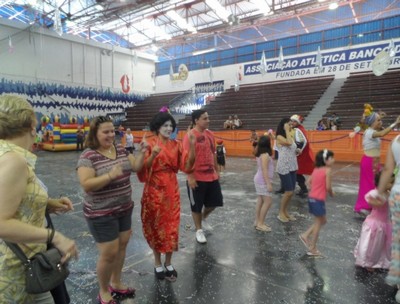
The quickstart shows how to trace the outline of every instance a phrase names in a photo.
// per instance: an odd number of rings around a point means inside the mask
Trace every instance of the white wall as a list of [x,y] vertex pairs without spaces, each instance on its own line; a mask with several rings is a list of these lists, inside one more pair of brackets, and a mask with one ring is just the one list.
[[[29,25],[3,19],[0,19],[0,76],[10,79],[35,82],[40,81],[55,83],[62,83],[73,86],[85,86],[97,88],[109,88],[116,91],[121,91],[120,79],[125,73],[130,78],[131,92],[135,92],[148,94],[153,92],[152,80],[151,75],[154,70],[154,62],[144,56],[146,54],[138,54],[137,66],[133,64],[133,54],[131,50],[118,47],[113,48],[109,45],[95,42],[71,35],[64,34],[60,37],[54,31],[34,26],[29,29]],[[9,35],[11,38],[14,50],[9,53]]]

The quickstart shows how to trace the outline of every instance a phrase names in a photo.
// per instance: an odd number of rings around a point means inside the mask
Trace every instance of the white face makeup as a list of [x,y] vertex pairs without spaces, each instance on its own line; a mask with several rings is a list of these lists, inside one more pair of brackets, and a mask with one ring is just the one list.
[[173,125],[171,121],[169,121],[171,120],[167,121],[160,127],[159,132],[160,135],[165,138],[169,138],[170,136],[173,131]]

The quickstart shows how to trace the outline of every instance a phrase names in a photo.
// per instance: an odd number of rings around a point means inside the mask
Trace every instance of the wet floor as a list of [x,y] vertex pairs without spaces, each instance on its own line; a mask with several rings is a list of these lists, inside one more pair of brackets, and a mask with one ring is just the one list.
[[[248,158],[228,158],[226,171],[221,178],[225,206],[210,214],[209,221],[214,230],[206,232],[207,244],[197,244],[186,191],[184,174],[178,174],[181,190],[180,250],[173,255],[173,264],[178,272],[177,282],[159,281],[154,277],[152,253],[142,234],[140,215],[140,201],[143,185],[132,174],[133,194],[135,205],[133,216],[133,235],[128,247],[123,276],[123,281],[137,290],[137,298],[125,300],[121,303],[154,304],[168,303],[247,304],[277,303],[281,304],[314,303],[394,303],[395,289],[384,283],[385,271],[370,273],[354,266],[353,250],[359,235],[362,219],[352,211],[357,192],[358,164],[335,164],[333,182],[336,197],[328,199],[327,206],[328,224],[321,230],[319,249],[324,254],[322,258],[309,257],[298,237],[299,233],[307,228],[312,222],[305,199],[296,198],[291,201],[291,208],[298,221],[283,224],[276,219],[280,197],[275,195],[266,221],[273,229],[268,233],[256,231],[253,226],[256,197],[253,182],[256,166],[255,160]],[[95,303],[98,292],[95,270],[97,250],[83,217],[81,200],[82,192],[76,177],[75,168],[79,152],[60,152],[56,153],[39,151],[36,174],[47,184],[51,196],[67,195],[73,200],[75,210],[67,214],[53,217],[56,228],[78,242],[80,259],[70,264],[71,274],[66,282],[73,303]],[[278,189],[278,177],[273,183]]]

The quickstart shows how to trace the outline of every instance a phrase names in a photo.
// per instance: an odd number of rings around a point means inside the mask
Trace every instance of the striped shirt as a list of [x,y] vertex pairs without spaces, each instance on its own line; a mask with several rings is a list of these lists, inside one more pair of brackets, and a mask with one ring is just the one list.
[[84,193],[84,205],[83,210],[85,217],[92,218],[108,215],[118,215],[127,212],[133,208],[132,193],[132,189],[130,181],[130,177],[132,170],[128,157],[128,152],[119,144],[116,148],[117,157],[114,159],[109,158],[92,149],[86,149],[81,155],[78,161],[77,168],[82,167],[91,168],[95,170],[95,177],[109,173],[112,167],[118,164],[121,164],[123,168],[123,174],[101,189]]

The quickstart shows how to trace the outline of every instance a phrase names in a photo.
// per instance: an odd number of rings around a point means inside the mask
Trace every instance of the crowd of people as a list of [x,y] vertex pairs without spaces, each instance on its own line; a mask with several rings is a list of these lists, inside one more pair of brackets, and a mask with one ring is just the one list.
[[333,113],[329,116],[323,116],[317,123],[316,130],[322,131],[327,130],[335,131],[340,129],[342,123],[339,116],[335,113]]
[[[187,175],[187,188],[195,230],[194,239],[204,245],[207,241],[204,231],[213,229],[207,220],[214,210],[224,204],[219,177],[225,165],[225,148],[221,139],[217,141],[209,128],[210,118],[204,108],[192,111],[192,127],[188,129],[182,142],[170,138],[176,128],[176,123],[169,111],[159,111],[148,124],[152,135],[144,135],[135,153],[130,151],[133,135],[126,147],[117,142],[113,122],[105,116],[95,117],[90,123],[90,129],[85,139],[85,150],[81,153],[76,167],[78,180],[84,192],[83,213],[98,250],[96,272],[99,289],[97,301],[101,304],[114,304],[125,298],[134,297],[137,290],[124,284],[121,276],[127,246],[132,234],[132,211],[134,207],[130,177],[134,171],[144,186],[141,202],[141,218],[144,236],[153,253],[155,278],[174,282],[178,277],[178,270],[173,266],[172,255],[179,248],[180,192],[176,175],[180,169]],[[78,256],[78,249],[74,241],[44,225],[45,212],[67,212],[74,208],[68,197],[49,199],[46,186],[34,174],[36,156],[30,152],[36,135],[36,119],[33,109],[27,101],[19,97],[4,95],[0,99],[0,237],[0,269],[2,273],[0,303],[37,303],[54,304],[55,300],[50,291],[35,295],[27,293],[24,278],[24,266],[3,241],[18,243],[28,257],[43,251],[50,245],[56,247],[62,255],[62,263]],[[309,211],[314,217],[314,221],[307,230],[298,235],[309,256],[322,256],[317,246],[320,230],[327,221],[325,203],[328,194],[334,196],[331,169],[335,161],[334,152],[326,149],[317,152],[314,158],[301,115],[294,115],[281,119],[275,133],[271,130],[260,136],[252,129],[251,141],[257,166],[254,182],[256,197],[254,227],[258,232],[272,232],[272,227],[264,222],[272,204],[274,171],[278,173],[282,192],[277,219],[284,224],[296,220],[289,208],[297,183],[300,189],[298,195],[308,198]],[[378,113],[371,111],[363,114],[363,120],[368,127],[363,136],[364,156],[361,162],[359,195],[355,210],[372,210],[363,225],[358,243],[354,251],[355,264],[372,271],[376,268],[390,268],[387,280],[390,284],[400,285],[400,200],[400,174],[393,178],[393,172],[400,167],[400,135],[391,142],[382,174],[379,165],[380,139],[400,123],[400,115],[389,128],[382,129],[382,121]],[[393,238],[388,212],[389,208],[392,216]],[[400,291],[395,298],[400,302]],[[278,158],[274,160],[274,150]],[[309,175],[308,181],[303,175]]]

